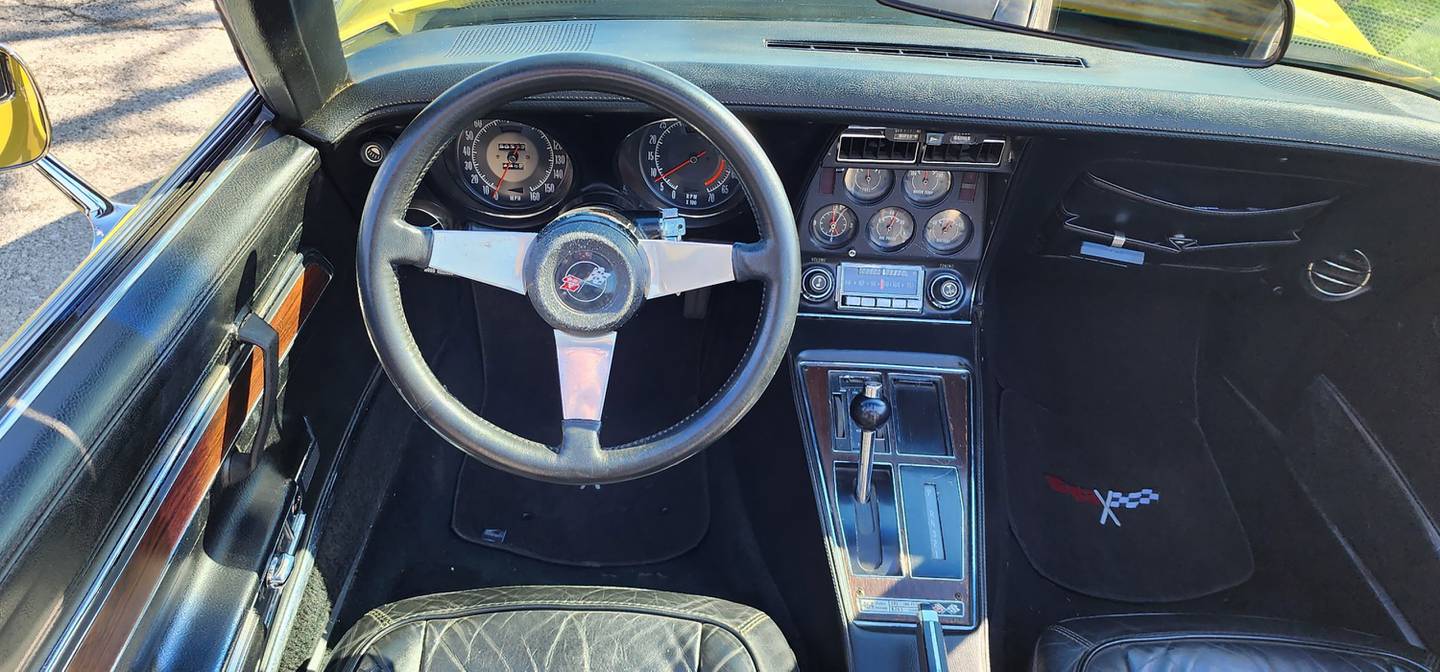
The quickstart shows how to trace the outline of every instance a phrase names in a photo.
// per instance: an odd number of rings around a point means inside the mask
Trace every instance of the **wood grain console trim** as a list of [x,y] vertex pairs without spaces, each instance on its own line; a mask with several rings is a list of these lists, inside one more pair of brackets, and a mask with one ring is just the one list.
[[[821,512],[829,518],[831,561],[844,593],[847,617],[852,620],[913,624],[916,618],[912,615],[859,612],[858,601],[866,597],[926,602],[956,601],[965,603],[965,613],[960,616],[942,615],[943,625],[968,628],[976,625],[975,573],[978,563],[973,556],[976,547],[974,506],[973,477],[974,466],[970,427],[970,376],[967,371],[949,370],[922,371],[900,366],[805,363],[800,370],[800,380],[807,406],[816,465],[826,498]],[[886,451],[875,455],[876,466],[925,465],[957,469],[967,519],[964,543],[973,550],[964,579],[934,579],[911,576],[907,561],[900,577],[854,572],[841,533],[835,497],[836,464],[854,464],[858,456],[851,449],[837,450],[833,429],[837,422],[849,423],[848,418],[837,419],[830,395],[832,373],[878,376],[886,377],[886,390],[893,390],[893,380],[921,377],[936,379],[940,385],[944,417],[952,454],[941,456],[898,454]]]
[[[261,352],[255,347],[236,367],[229,388],[220,395],[217,407],[203,426],[173,480],[105,598],[66,669],[79,671],[112,670],[120,663],[127,642],[142,619],[184,535],[215,480],[227,450],[260,397],[264,384],[264,367],[257,365]],[[332,277],[325,266],[311,262],[303,267],[267,319],[280,335],[280,357],[286,357],[303,323]]]

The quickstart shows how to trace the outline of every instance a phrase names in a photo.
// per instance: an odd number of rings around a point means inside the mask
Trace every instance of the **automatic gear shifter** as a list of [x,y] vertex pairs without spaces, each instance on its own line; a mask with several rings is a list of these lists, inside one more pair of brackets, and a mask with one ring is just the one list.
[[873,441],[876,431],[888,421],[891,411],[889,403],[881,396],[882,384],[878,382],[866,382],[862,394],[855,397],[850,405],[850,417],[861,431],[860,460],[856,481],[855,498],[857,502],[864,504],[868,503],[871,495],[873,460]]

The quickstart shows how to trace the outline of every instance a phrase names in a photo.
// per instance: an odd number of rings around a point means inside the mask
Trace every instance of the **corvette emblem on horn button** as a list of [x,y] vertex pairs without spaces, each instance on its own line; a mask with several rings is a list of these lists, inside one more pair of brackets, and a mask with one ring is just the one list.
[[559,282],[559,289],[573,300],[583,303],[591,303],[604,296],[609,288],[612,272],[595,261],[587,259],[578,261],[569,266]]

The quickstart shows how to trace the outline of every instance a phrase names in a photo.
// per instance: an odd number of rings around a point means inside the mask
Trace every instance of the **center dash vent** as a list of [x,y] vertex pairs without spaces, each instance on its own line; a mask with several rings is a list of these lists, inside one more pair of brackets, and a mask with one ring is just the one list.
[[945,47],[930,45],[896,44],[841,41],[793,40],[770,39],[766,41],[767,47],[773,48],[850,53],[938,58],[1083,68],[1087,66],[1085,60],[1078,57],[969,48]]
[[1370,260],[1361,250],[1355,249],[1340,254],[1310,262],[1306,269],[1306,277],[1311,288],[1318,294],[1318,298],[1335,301],[1351,298],[1360,294],[1369,289],[1373,268]]
[[858,128],[852,127],[841,134],[837,151],[837,161],[844,162],[892,163],[913,163],[917,160],[921,144],[918,137],[913,139],[898,137],[881,129]]

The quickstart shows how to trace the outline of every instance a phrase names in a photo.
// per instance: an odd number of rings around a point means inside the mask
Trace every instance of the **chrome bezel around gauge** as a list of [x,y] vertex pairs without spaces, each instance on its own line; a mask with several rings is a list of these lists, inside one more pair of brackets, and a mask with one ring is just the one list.
[[[434,182],[442,191],[461,200],[467,210],[494,224],[502,226],[528,226],[541,216],[558,208],[569,199],[575,181],[573,160],[560,142],[551,134],[533,125],[502,119],[475,119],[454,139],[448,160],[440,162],[446,168],[444,177]],[[483,137],[497,131],[515,133],[526,138],[534,145],[532,161],[541,161],[543,165],[529,170],[544,170],[539,180],[532,179],[533,172],[525,176],[530,183],[525,189],[536,197],[520,203],[502,202],[477,188],[477,183],[493,189],[498,181],[498,175],[486,180],[488,168],[478,171],[469,157]]]
[[[838,203],[832,203],[822,207],[810,217],[809,232],[811,239],[819,246],[826,249],[839,249],[850,243],[854,238],[860,226],[858,215],[848,206]],[[822,229],[827,225],[827,217],[833,231],[833,224],[843,221],[847,223],[843,232],[837,235],[828,233]]]
[[[952,176],[949,171],[933,169],[916,169],[906,171],[901,179],[903,193],[908,200],[918,206],[926,208],[932,207],[941,202],[947,197],[952,187]],[[914,181],[917,177],[924,182],[927,172],[935,175],[935,186],[931,187],[923,186],[915,186]],[[928,194],[923,191],[926,187],[931,190]]]
[[[845,191],[855,202],[862,204],[872,204],[883,200],[893,190],[895,179],[894,174],[890,169],[880,168],[846,168],[842,175],[842,180]],[[872,175],[881,178],[875,186],[868,186],[861,181],[868,175]]]
[[[699,205],[686,205],[673,184],[670,193],[653,185],[652,172],[657,178],[676,166],[661,170],[658,163],[663,160],[663,152],[652,149],[655,144],[664,145],[663,136],[685,127],[683,121],[673,118],[665,118],[645,124],[630,133],[620,144],[616,159],[619,173],[626,188],[632,195],[656,209],[674,208],[687,218],[700,221],[692,222],[692,226],[706,226],[720,220],[720,216],[733,213],[738,206],[746,200],[743,196],[743,186],[725,158],[721,155],[720,162],[711,167],[711,162],[695,160],[691,165],[703,165],[715,172],[713,190],[706,194],[721,192],[713,204]],[[702,151],[719,156],[719,150],[702,136],[697,136],[705,145]]]
[[[936,253],[948,255],[961,251],[969,244],[974,232],[974,222],[964,211],[953,208],[949,208],[935,213],[929,217],[924,227],[923,236],[927,246]],[[942,241],[933,229],[942,221],[942,217],[950,217],[964,224],[960,234],[951,242],[947,243]]]
[[[877,249],[886,252],[892,252],[902,249],[913,240],[915,231],[915,221],[913,215],[903,208],[896,206],[887,206],[878,210],[871,215],[866,225],[867,240]],[[887,238],[890,234],[880,230],[887,216],[891,217],[895,223],[906,223],[902,230],[904,232],[902,236]]]

